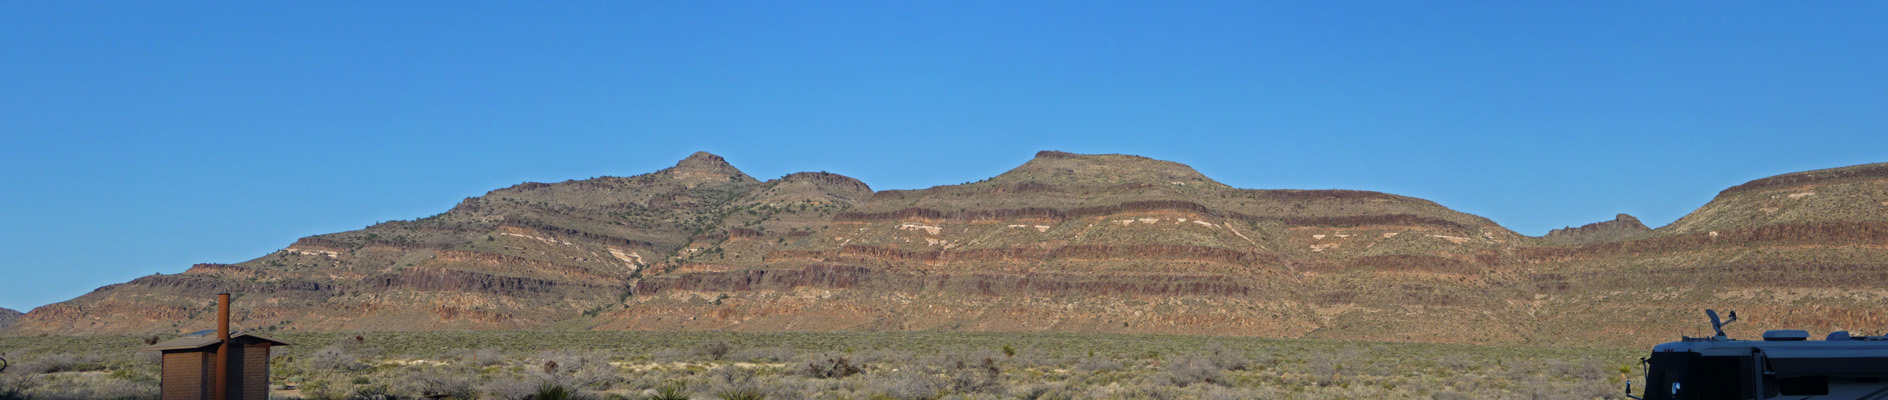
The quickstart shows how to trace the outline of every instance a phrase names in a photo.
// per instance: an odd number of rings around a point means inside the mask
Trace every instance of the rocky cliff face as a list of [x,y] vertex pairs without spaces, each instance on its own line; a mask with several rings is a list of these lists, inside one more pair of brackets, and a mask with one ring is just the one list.
[[1700,308],[1738,309],[1751,322],[1737,329],[1876,329],[1888,316],[1878,309],[1888,286],[1888,186],[1873,165],[1787,175],[1735,187],[1680,222],[1653,231],[1629,216],[1531,238],[1426,200],[1360,190],[1243,190],[1222,185],[1181,164],[1132,156],[1043,152],[1017,168],[978,183],[875,192],[860,181],[828,173],[797,173],[764,182],[746,175],[717,156],[698,152],[668,169],[643,175],[518,185],[468,199],[442,215],[305,238],[275,253],[234,265],[202,264],[180,274],[145,277],[32,311],[6,334],[156,333],[198,330],[211,317],[210,294],[236,292],[237,325],[245,329],[312,329],[385,330],[571,328],[654,330],[937,330],[1161,333],[1485,343],[1641,344],[1662,341],[1696,326]]

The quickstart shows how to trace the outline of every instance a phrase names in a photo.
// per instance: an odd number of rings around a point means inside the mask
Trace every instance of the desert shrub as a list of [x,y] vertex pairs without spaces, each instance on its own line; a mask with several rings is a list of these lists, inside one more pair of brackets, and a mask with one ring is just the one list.
[[1029,400],[1065,400],[1073,398],[1073,394],[1068,391],[1068,386],[1063,384],[1055,383],[1033,383],[1035,384],[1017,385],[1012,386],[1008,394],[1009,397],[1013,398]]
[[1124,369],[1122,363],[1116,360],[1108,358],[1089,357],[1083,359],[1075,365],[1073,369],[1080,372],[1089,373],[1100,372],[1119,371]]
[[715,361],[720,361],[724,359],[733,352],[733,346],[724,340],[715,340],[701,344],[695,349],[696,355]]
[[540,379],[517,376],[506,376],[489,380],[483,385],[484,398],[499,400],[527,400],[538,394],[538,389],[544,382]]
[[1354,350],[1346,350],[1338,353],[1314,353],[1308,356],[1307,363],[1308,371],[1316,380],[1317,385],[1321,387],[1335,385],[1343,382],[1345,378],[1353,374],[1356,370],[1355,366],[1358,362],[1359,353]]
[[307,382],[300,388],[303,395],[309,399],[328,400],[344,399],[348,393],[342,385],[332,382],[326,379],[314,379]]
[[805,362],[800,370],[804,376],[818,379],[843,378],[864,372],[862,367],[854,365],[845,355],[827,354],[822,356],[816,356],[812,359]]
[[767,363],[786,362],[795,358],[797,354],[790,349],[782,347],[768,347],[742,350],[728,357],[733,360],[739,360],[758,363]]
[[30,359],[14,367],[20,372],[29,374],[42,373],[74,372],[97,371],[105,369],[106,365],[98,355],[78,355],[63,353],[56,353]]
[[1201,398],[1204,400],[1239,400],[1267,398],[1256,391],[1248,388],[1231,388],[1216,386],[1208,387]]
[[22,393],[21,399],[52,400],[89,400],[96,399],[119,400],[132,400],[155,399],[159,397],[158,386],[154,383],[143,383],[133,382],[95,375],[76,377],[62,377],[56,382],[47,382],[39,384],[32,390]]
[[1004,389],[1005,383],[1001,375],[1002,371],[993,357],[985,357],[980,361],[956,360],[945,369],[946,383],[949,391],[960,393],[1001,393]]
[[353,352],[349,346],[337,344],[325,347],[310,354],[306,359],[309,368],[315,370],[343,371],[350,372],[359,371],[371,367],[362,361],[362,357]]
[[466,367],[453,368],[449,367],[427,367],[408,371],[395,380],[394,391],[407,397],[422,398],[430,398],[449,397],[459,399],[477,398],[478,392],[473,383],[476,372]]
[[1203,383],[1210,384],[1220,384],[1224,381],[1223,374],[1224,369],[1212,360],[1200,355],[1188,355],[1167,363],[1164,375],[1168,383],[1182,387]]
[[867,390],[893,399],[906,400],[924,400],[933,399],[943,394],[946,384],[939,379],[931,375],[914,371],[906,370],[887,376],[881,376],[870,381]]
[[357,386],[353,392],[346,396],[346,400],[397,400],[399,397],[391,393],[387,387],[383,385],[372,385],[368,386]]
[[706,372],[706,383],[700,392],[711,393],[721,399],[756,399],[769,397],[767,391],[763,389],[756,371],[731,365],[726,365]]
[[662,362],[684,362],[694,360],[697,352],[693,351],[670,348],[661,348],[650,353],[651,361]]
[[607,354],[600,352],[539,352],[538,359],[544,360],[535,367],[536,376],[544,380],[574,389],[606,390],[623,380],[615,371],[615,367],[609,364]]
[[28,398],[27,393],[36,387],[37,382],[31,379],[24,374],[0,374],[0,400],[24,400]]
[[504,364],[508,362],[508,358],[497,350],[489,347],[472,351],[467,356],[472,365],[483,367]]
[[1471,398],[1467,395],[1453,390],[1448,390],[1435,393],[1430,397],[1434,400],[1467,400]]
[[911,365],[919,361],[917,356],[910,351],[881,349],[866,350],[846,353],[853,362],[863,368],[868,365]]
[[1251,362],[1243,355],[1228,349],[1216,342],[1211,342],[1203,348],[1201,358],[1212,364],[1216,368],[1223,370],[1245,370]]

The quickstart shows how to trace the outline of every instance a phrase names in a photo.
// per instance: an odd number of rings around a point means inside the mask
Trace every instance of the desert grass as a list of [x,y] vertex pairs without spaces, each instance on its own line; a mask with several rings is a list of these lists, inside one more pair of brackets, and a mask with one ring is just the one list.
[[[1572,399],[1623,398],[1623,381],[1643,374],[1636,363],[1643,350],[1144,335],[909,332],[799,333],[510,331],[502,332],[416,332],[282,333],[271,336],[296,345],[278,349],[271,365],[275,398],[334,399],[872,399]],[[156,399],[157,358],[136,351],[148,338],[122,336],[0,338],[0,353],[14,364],[0,375],[0,399]]]

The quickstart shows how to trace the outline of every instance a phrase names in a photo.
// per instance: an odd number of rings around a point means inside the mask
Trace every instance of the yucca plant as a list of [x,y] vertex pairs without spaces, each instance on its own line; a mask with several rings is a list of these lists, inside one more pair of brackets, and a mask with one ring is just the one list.
[[536,393],[529,397],[529,399],[536,400],[570,400],[575,398],[571,392],[562,386],[547,382],[540,384]]
[[722,400],[762,400],[766,398],[766,394],[754,389],[732,389],[727,391],[717,392],[717,397]]
[[680,384],[669,384],[655,389],[655,393],[644,400],[689,400],[690,396],[687,395],[685,386]]

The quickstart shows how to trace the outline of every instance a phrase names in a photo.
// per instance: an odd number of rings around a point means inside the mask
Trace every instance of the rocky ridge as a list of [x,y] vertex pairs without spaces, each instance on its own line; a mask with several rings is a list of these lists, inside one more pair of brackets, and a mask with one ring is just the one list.
[[526,328],[749,331],[898,330],[1041,331],[1231,335],[1476,343],[1634,344],[1664,341],[1696,327],[1698,308],[1744,310],[1747,331],[1768,328],[1878,330],[1888,315],[1876,310],[1888,286],[1888,188],[1878,164],[1785,175],[1735,187],[1673,225],[1650,230],[1630,215],[1532,238],[1426,200],[1368,191],[1239,189],[1220,184],[1182,164],[1126,155],[1085,155],[1046,151],[1011,171],[979,182],[914,190],[875,191],[855,179],[822,172],[795,173],[765,182],[746,175],[718,156],[697,152],[668,169],[640,175],[517,185],[474,197],[439,215],[304,238],[273,254],[237,264],[200,264],[181,274],[147,276],[30,312],[5,334],[175,333],[196,330],[210,317],[209,293],[235,292],[243,329],[441,330]]
[[1653,230],[1645,225],[1635,217],[1623,213],[1617,215],[1613,221],[1604,221],[1573,227],[1552,230],[1542,237],[1547,241],[1560,244],[1578,245],[1611,242],[1625,240],[1649,233]]

